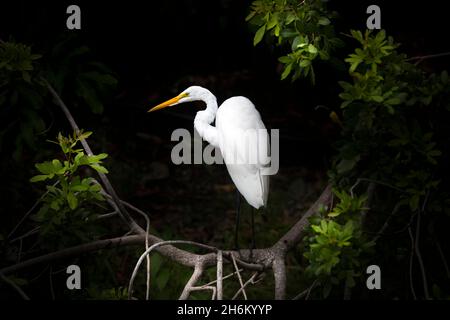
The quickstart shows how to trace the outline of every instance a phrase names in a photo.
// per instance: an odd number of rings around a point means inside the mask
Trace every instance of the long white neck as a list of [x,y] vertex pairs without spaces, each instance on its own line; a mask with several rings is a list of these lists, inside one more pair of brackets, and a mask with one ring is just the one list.
[[207,141],[214,146],[218,147],[218,140],[217,129],[210,125],[214,120],[218,109],[217,99],[212,93],[205,89],[205,92],[198,99],[206,103],[206,109],[198,112],[197,113],[194,120],[194,126],[197,131],[202,138]]

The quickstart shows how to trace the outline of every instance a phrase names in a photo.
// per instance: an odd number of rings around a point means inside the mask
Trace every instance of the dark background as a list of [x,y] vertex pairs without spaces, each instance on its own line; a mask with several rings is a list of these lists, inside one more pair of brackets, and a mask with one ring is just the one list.
[[[269,127],[279,127],[284,140],[295,135],[295,140],[289,140],[289,150],[282,159],[283,164],[305,162],[316,163],[313,154],[325,148],[328,143],[324,141],[323,126],[328,114],[313,111],[317,105],[326,105],[333,109],[337,109],[336,95],[339,91],[336,81],[344,76],[328,66],[321,66],[324,74],[317,79],[317,85],[313,87],[307,80],[292,84],[288,81],[279,81],[280,67],[276,58],[278,54],[262,44],[255,48],[252,44],[254,32],[244,20],[249,11],[250,1],[219,0],[215,1],[191,0],[187,1],[60,1],[56,3],[48,1],[5,1],[0,6],[0,36],[6,40],[10,35],[16,40],[31,44],[35,50],[43,52],[60,39],[75,34],[94,51],[97,57],[116,72],[119,79],[119,89],[114,100],[106,109],[104,117],[111,117],[119,122],[110,125],[116,128],[127,128],[131,125],[137,131],[152,128],[152,132],[167,133],[173,128],[191,126],[186,117],[192,117],[199,108],[185,107],[156,115],[142,114],[148,108],[192,84],[200,84],[210,89],[218,98],[219,102],[233,95],[245,95],[255,103]],[[415,2],[407,1],[329,1],[329,7],[337,10],[341,16],[337,22],[337,30],[363,29],[367,18],[366,9],[369,4],[379,4],[382,10],[382,27],[402,45],[401,50],[412,56],[448,51],[449,47],[447,28],[448,13],[440,1]],[[82,30],[66,30],[66,7],[71,4],[79,4],[82,12]],[[448,59],[437,59],[430,62],[430,68],[443,69],[448,66]],[[309,156],[301,156],[291,151],[301,151]],[[82,119],[86,124],[97,119]],[[174,112],[183,117],[173,117]],[[288,120],[294,120],[296,124],[290,124]],[[280,125],[281,120],[288,122]]]
[[[110,171],[109,175],[120,196],[150,213],[153,226],[168,238],[176,235],[182,238],[231,246],[234,203],[234,192],[224,166],[173,166],[170,160],[171,147],[170,136],[175,128],[187,128],[192,132],[193,118],[202,105],[195,103],[182,105],[158,113],[146,114],[149,108],[169,98],[191,85],[201,85],[211,90],[220,102],[231,96],[243,95],[251,99],[258,108],[267,127],[280,129],[280,173],[272,179],[270,203],[265,219],[274,215],[281,217],[281,222],[270,225],[261,221],[256,232],[272,234],[272,238],[259,236],[259,245],[270,245],[296,218],[326,183],[326,175],[333,153],[332,143],[339,134],[339,128],[328,118],[328,112],[315,107],[322,105],[338,112],[340,101],[337,96],[340,91],[337,81],[347,78],[346,69],[340,70],[321,63],[316,68],[317,82],[314,87],[307,79],[293,83],[279,80],[282,66],[276,61],[282,49],[272,49],[263,42],[253,47],[254,30],[245,21],[251,1],[230,0],[206,1],[183,0],[179,1],[3,1],[0,5],[0,39],[12,39],[32,45],[33,51],[44,54],[57,42],[66,37],[75,36],[92,50],[97,58],[112,69],[119,81],[117,90],[106,104],[102,115],[94,115],[85,108],[73,108],[72,112],[80,127],[95,132],[91,139],[95,153],[107,152],[110,156],[106,163]],[[448,13],[442,1],[413,2],[409,1],[332,1],[328,5],[341,13],[335,29],[347,32],[351,29],[364,29],[367,16],[365,12],[368,5],[377,3],[382,9],[382,27],[402,45],[400,50],[412,56],[450,51],[448,36]],[[12,190],[4,184],[1,194],[11,201],[3,205],[4,210],[13,210],[12,221],[26,212],[40,194],[38,190],[23,186],[21,195],[14,195]],[[77,3],[81,9],[81,30],[66,30],[66,7]],[[59,131],[70,132],[69,126],[57,108],[50,106],[55,120],[47,135],[51,139]],[[424,61],[423,67],[429,71],[449,69],[448,58]],[[33,163],[29,157],[29,176],[33,175]],[[344,57],[349,53],[337,51],[337,56]]]

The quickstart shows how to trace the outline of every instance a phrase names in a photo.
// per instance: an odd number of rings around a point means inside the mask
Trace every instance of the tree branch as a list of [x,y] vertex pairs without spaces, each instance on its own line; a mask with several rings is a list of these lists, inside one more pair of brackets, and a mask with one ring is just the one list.
[[290,249],[294,246],[299,243],[304,234],[304,230],[309,224],[309,218],[314,215],[317,214],[318,210],[321,205],[327,205],[331,202],[332,194],[331,185],[328,185],[322,193],[318,199],[307,211],[295,225],[280,239],[275,246],[281,248],[278,250],[284,250],[285,252]]
[[420,226],[421,218],[421,214],[420,209],[417,216],[416,224],[416,228],[415,245],[414,244],[416,254],[421,272],[425,298],[429,301],[431,299],[428,291],[428,285],[425,267],[423,261],[421,254],[420,247],[420,232],[421,224]]
[[417,60],[416,65],[420,63],[424,60],[428,59],[437,58],[441,57],[448,56],[450,55],[450,52],[444,52],[442,53],[434,54],[419,56],[412,57],[408,59],[405,60],[408,61],[412,61]]
[[262,280],[262,276],[260,279],[255,280],[260,273],[257,271],[252,274],[252,275],[243,285],[235,294],[232,298],[232,300],[235,300],[242,291],[250,284],[255,284]]
[[273,261],[272,269],[273,269],[275,285],[275,299],[278,300],[283,300],[285,299],[286,291],[286,268],[285,261],[284,257],[279,257]]
[[11,280],[4,276],[4,274],[0,272],[0,279],[1,279],[5,282],[9,284],[24,300],[30,300],[30,299],[20,287],[15,283]]
[[203,273],[204,269],[204,265],[203,261],[199,260],[195,265],[193,273],[191,277],[185,286],[181,295],[178,300],[186,300],[189,296],[191,291],[195,286],[201,277]]
[[247,298],[247,296],[243,282],[241,275],[238,268],[234,254],[231,254],[233,265],[236,271],[237,276],[240,284],[240,290],[242,293],[245,300],[249,300]]
[[[132,218],[120,200],[106,175],[104,173],[98,172],[98,174],[107,192],[112,198],[115,204],[117,205],[120,215],[130,228],[132,230],[137,233],[146,233]],[[56,103],[61,109],[65,115],[71,126],[74,131],[75,131],[78,135],[80,131],[78,126],[68,108],[61,98],[58,94],[46,79],[42,79],[43,82],[56,101]],[[82,139],[81,142],[84,149],[87,155],[94,155],[89,145],[85,139]]]
[[[219,250],[217,254],[217,271],[216,273],[217,277],[217,281],[216,285],[217,289],[217,300],[223,300],[223,254],[222,250]],[[239,269],[237,269],[236,272],[239,272]]]
[[[235,257],[236,265],[246,270],[263,271],[268,267],[272,267],[276,283],[275,294],[275,299],[283,299],[285,296],[286,284],[286,274],[285,257],[288,250],[298,244],[303,235],[304,228],[309,225],[308,218],[317,213],[319,205],[327,205],[331,200],[332,196],[331,187],[327,186],[319,198],[290,230],[273,246],[269,248],[257,249],[252,250],[254,263],[250,263],[237,258],[234,255],[238,253],[234,251],[223,251],[222,255],[230,264]],[[219,249],[214,247],[189,241],[165,241],[153,235],[148,234],[148,243],[150,246],[145,252],[149,252],[154,249],[164,256],[173,261],[185,266],[194,268],[194,272],[191,278],[190,284],[197,283],[193,281],[199,278],[203,269],[217,265],[218,261],[217,253]],[[85,253],[103,249],[132,245],[140,245],[144,243],[146,238],[145,233],[141,234],[131,235],[109,239],[99,240],[36,257],[11,266],[0,269],[0,273],[5,274],[17,271],[38,264],[79,255]],[[185,250],[179,249],[173,246],[176,243],[194,244],[215,252],[203,254],[195,254]],[[239,252],[244,260],[250,257],[250,249],[243,249]],[[189,297],[185,289],[180,297],[180,298]],[[191,289],[196,288],[188,283],[186,287]],[[214,288],[213,296],[216,294],[216,288]],[[211,289],[204,286],[198,288]],[[142,259],[147,256],[145,253]],[[123,203],[120,199],[119,202]]]

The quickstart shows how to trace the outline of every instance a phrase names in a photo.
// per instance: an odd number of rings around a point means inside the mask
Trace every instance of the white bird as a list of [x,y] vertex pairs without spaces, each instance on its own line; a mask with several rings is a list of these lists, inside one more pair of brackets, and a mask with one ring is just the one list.
[[[193,101],[204,101],[207,109],[197,112],[194,121],[194,126],[201,137],[212,145],[220,149],[229,174],[240,193],[252,207],[259,209],[267,204],[269,185],[269,175],[263,173],[271,161],[268,152],[270,147],[267,131],[259,113],[252,102],[248,98],[241,96],[230,97],[219,107],[215,96],[208,90],[199,86],[191,86],[175,97],[149,110],[151,112],[182,103]],[[210,125],[215,121],[215,126]]]

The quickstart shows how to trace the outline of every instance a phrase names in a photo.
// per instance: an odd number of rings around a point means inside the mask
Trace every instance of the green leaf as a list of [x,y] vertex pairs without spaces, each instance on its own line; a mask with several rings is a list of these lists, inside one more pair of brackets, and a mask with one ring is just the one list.
[[295,37],[292,42],[291,49],[293,51],[295,51],[300,45],[304,43],[304,37],[300,35],[299,35]]
[[327,224],[326,220],[321,220],[321,228],[323,233],[327,233],[327,230],[330,225],[331,227],[331,221],[329,225]]
[[269,30],[275,27],[278,23],[278,19],[276,14],[273,14],[271,17],[270,21],[267,24],[267,26],[266,30]]
[[30,180],[30,182],[36,182],[43,181],[49,178],[49,175],[37,175],[33,177]]
[[22,76],[23,80],[29,83],[31,83],[31,78],[30,73],[26,71],[22,71]]
[[448,81],[448,73],[445,69],[444,71],[442,71],[441,76],[441,80],[445,85]]
[[156,254],[151,257],[151,274],[152,278],[156,277],[157,274],[161,268],[162,264],[163,266],[163,261],[160,255],[156,253]]
[[253,42],[254,46],[255,46],[262,40],[266,30],[266,25],[264,24],[263,26],[258,29],[254,37],[254,41]]
[[378,103],[384,102],[383,101],[383,97],[381,96],[372,96],[372,98],[371,96],[372,100]]
[[250,20],[255,16],[256,12],[257,11],[253,11],[249,13],[245,19],[245,21],[249,21]]
[[35,164],[35,166],[41,173],[46,174],[54,174],[55,172],[54,167],[52,162],[46,161],[46,162]]
[[331,282],[327,281],[323,289],[323,298],[327,298],[331,292],[332,288],[332,286]]
[[331,212],[327,215],[330,217],[336,217],[338,216],[343,212],[335,210]]
[[81,132],[78,136],[78,138],[79,140],[86,139],[93,134],[92,133],[91,131],[87,131],[85,132]]
[[77,208],[78,204],[78,200],[72,192],[69,192],[67,195],[67,201],[71,210],[73,210]]
[[78,165],[80,164],[80,159],[83,157],[84,153],[80,152],[78,153],[77,154],[74,159],[74,163]]
[[315,54],[319,51],[318,50],[313,44],[309,44],[308,49],[309,52],[313,54]]
[[89,188],[90,187],[82,184],[78,184],[76,185],[72,185],[71,188],[72,191],[77,192],[87,191]]
[[279,38],[280,32],[281,29],[279,24],[277,24],[274,30],[274,34],[277,38],[278,36]]
[[92,162],[98,162],[108,157],[108,154],[104,153],[100,153],[102,154],[94,155],[89,156],[89,161]]
[[416,211],[418,207],[420,199],[420,196],[416,194],[417,195],[413,195],[409,200],[409,204],[411,211]]
[[99,99],[98,95],[96,90],[89,86],[88,85],[88,84],[81,81],[77,81],[77,87],[75,91],[76,95],[84,99],[91,109],[93,113],[98,114],[99,114],[103,112],[103,105]]
[[159,290],[163,290],[166,286],[170,276],[170,272],[169,269],[165,268],[167,269],[162,269],[158,274],[156,278],[156,283],[158,287]]
[[63,166],[60,160],[56,159],[55,159],[53,160],[52,161],[53,169],[55,173],[62,169],[63,167]]
[[296,15],[294,13],[290,12],[289,12],[285,20],[285,25],[289,25],[291,23],[295,20],[296,20]]
[[301,66],[299,67],[305,68],[309,67],[311,64],[311,60],[310,60],[305,59],[301,61],[299,65]]
[[430,150],[432,151],[428,152],[428,156],[434,157],[442,155],[442,152],[439,150]]
[[279,57],[278,60],[280,62],[286,64],[291,62],[293,60],[288,56],[281,56],[283,57]]
[[351,34],[353,37],[354,38],[360,42],[363,43],[364,41],[361,31],[351,30]]
[[292,63],[289,63],[291,64],[286,65],[283,72],[281,76],[281,80],[284,80],[290,73],[292,69]]
[[337,170],[339,174],[341,174],[349,171],[353,169],[353,168],[359,160],[359,157],[355,157],[357,158],[349,159],[342,159],[337,166]]
[[330,24],[330,20],[326,17],[320,17],[319,21],[318,19],[318,24],[321,25],[328,25]]
[[92,192],[100,192],[102,188],[100,184],[94,184],[90,186],[89,189]]
[[97,171],[97,172],[107,174],[108,172],[108,170],[104,167],[100,165],[96,164],[93,164],[89,166]]
[[53,200],[50,204],[50,208],[56,211],[60,210],[60,199],[57,199]]

